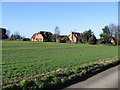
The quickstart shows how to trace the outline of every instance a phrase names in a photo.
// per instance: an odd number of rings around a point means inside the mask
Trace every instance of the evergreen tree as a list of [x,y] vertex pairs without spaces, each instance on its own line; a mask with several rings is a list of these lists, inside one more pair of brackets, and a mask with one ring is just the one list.
[[97,40],[95,36],[96,35],[92,35],[89,39],[88,43],[93,45],[97,43]]
[[104,43],[110,43],[111,34],[108,26],[106,26],[102,29],[103,33],[100,34],[100,36]]
[[7,32],[5,28],[0,28],[0,32],[1,36],[0,34],[0,39],[7,39],[8,37],[6,33]]

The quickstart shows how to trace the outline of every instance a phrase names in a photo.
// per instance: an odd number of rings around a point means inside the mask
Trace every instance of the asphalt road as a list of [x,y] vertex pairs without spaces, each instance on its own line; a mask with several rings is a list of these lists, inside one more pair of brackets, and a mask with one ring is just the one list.
[[100,73],[86,80],[75,84],[67,87],[68,88],[118,88],[119,84],[118,86],[118,66],[120,70],[120,65],[115,67],[114,67]]

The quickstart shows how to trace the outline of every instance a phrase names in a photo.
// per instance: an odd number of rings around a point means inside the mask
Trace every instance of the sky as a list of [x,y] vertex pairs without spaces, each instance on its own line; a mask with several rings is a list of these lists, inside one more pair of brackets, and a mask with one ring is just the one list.
[[60,30],[60,34],[63,35],[67,35],[72,31],[78,32],[81,33],[89,29],[90,29],[93,31],[97,38],[99,38],[99,34],[102,32],[102,28],[105,26],[110,24],[111,23],[118,24],[118,3],[116,2],[3,2],[2,5],[2,25],[0,25],[0,27],[4,27],[8,30],[10,30],[11,34],[13,34],[17,32],[22,36],[24,36],[27,38],[31,38],[33,34],[38,32],[41,31],[49,31],[53,33],[54,35],[54,30],[56,26],[58,26]]

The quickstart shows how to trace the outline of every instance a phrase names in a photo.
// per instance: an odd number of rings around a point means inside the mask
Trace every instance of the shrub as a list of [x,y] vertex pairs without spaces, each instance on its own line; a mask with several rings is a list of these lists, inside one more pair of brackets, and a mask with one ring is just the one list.
[[45,76],[41,79],[45,82],[50,82],[52,80],[52,76],[48,75],[46,76]]
[[61,83],[61,78],[59,77],[54,77],[51,82],[52,85],[57,85]]
[[61,80],[62,83],[64,83],[68,81],[69,80],[68,77],[62,77]]
[[58,77],[59,74],[57,72],[53,72],[49,75],[53,77]]
[[75,69],[75,73],[80,73],[82,69],[81,67],[76,67]]
[[84,68],[80,73],[82,74],[80,75],[86,75],[86,71],[87,72]]
[[98,68],[100,66],[98,65],[94,65],[94,69]]
[[62,77],[66,77],[67,75],[63,72],[59,72],[58,76],[62,78]]
[[66,40],[64,39],[59,42],[63,43],[66,43]]
[[78,76],[74,74],[72,76],[71,74],[68,78],[69,80],[73,80]]
[[80,67],[76,67],[76,70],[79,71],[83,68]]
[[93,45],[97,43],[97,39],[96,39],[95,35],[93,35],[89,38],[88,43]]
[[34,81],[32,80],[23,80],[19,83],[20,87],[25,88],[37,87],[36,86],[36,85]]
[[28,80],[23,80],[19,83],[20,87],[21,85],[22,87],[27,86]]
[[61,43],[61,39],[56,39],[56,42]]
[[39,79],[35,79],[34,81],[38,88],[44,88],[46,86],[44,81],[43,81]]
[[52,35],[50,36],[51,42],[55,42],[56,40],[54,39],[56,39],[55,35]]
[[100,68],[98,68],[93,71],[91,72],[96,73],[102,69]]
[[63,74],[67,76],[68,76],[74,73],[75,72],[69,71],[64,71]]
[[14,88],[19,89],[21,88],[15,84],[10,84],[6,86],[4,86],[3,85],[2,90],[11,89],[16,89]]

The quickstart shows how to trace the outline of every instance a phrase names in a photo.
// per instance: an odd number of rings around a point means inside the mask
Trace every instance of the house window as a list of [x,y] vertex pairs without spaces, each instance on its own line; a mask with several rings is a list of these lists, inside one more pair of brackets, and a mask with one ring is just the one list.
[[42,41],[42,38],[38,39],[41,41]]
[[39,40],[37,37],[36,40]]
[[41,36],[41,34],[38,34],[38,36]]

